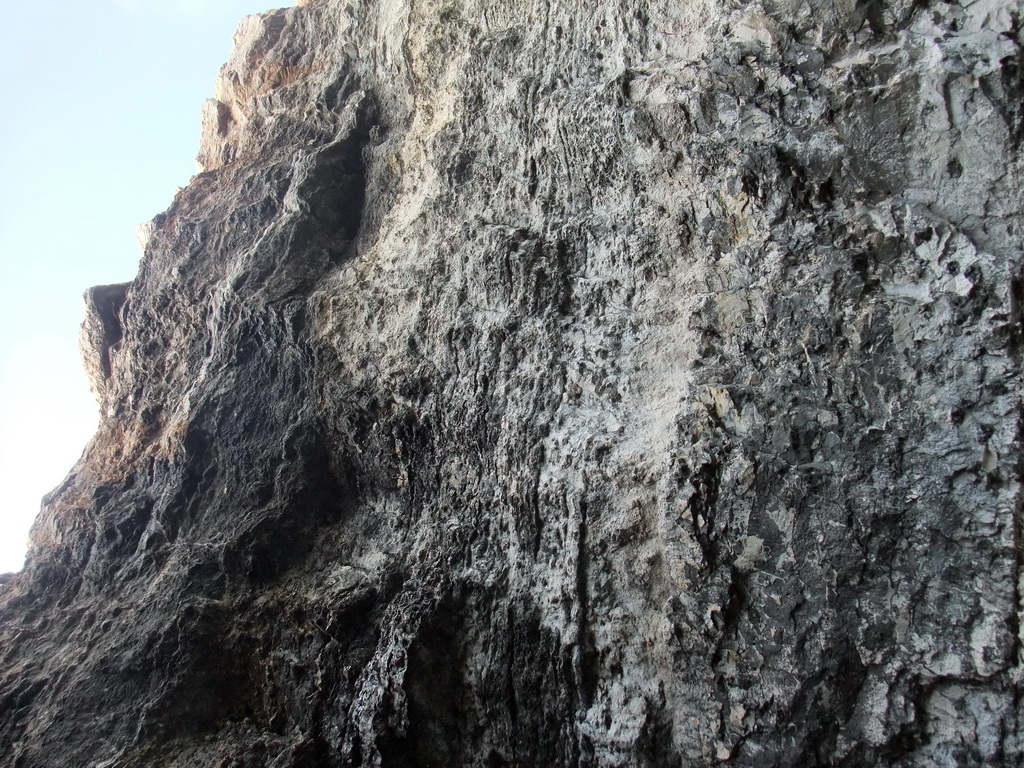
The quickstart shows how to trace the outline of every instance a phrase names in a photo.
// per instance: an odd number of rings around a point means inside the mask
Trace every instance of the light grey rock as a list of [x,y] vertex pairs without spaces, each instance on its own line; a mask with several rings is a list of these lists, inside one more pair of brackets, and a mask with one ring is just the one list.
[[1022,8],[1015,2],[498,3],[313,1],[245,20],[203,120],[199,175],[150,226],[143,263],[119,310],[86,320],[87,356],[106,416],[82,460],[43,506],[25,571],[0,586],[0,755],[12,766],[783,766],[968,766],[1021,764],[1021,272]]

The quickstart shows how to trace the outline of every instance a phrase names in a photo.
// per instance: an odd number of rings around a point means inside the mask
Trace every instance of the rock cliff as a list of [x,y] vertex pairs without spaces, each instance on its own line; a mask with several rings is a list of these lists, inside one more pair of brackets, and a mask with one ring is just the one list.
[[0,763],[21,768],[420,766],[1013,766],[1024,760],[1021,601],[1022,140],[1024,135],[1023,7],[1011,0],[628,0],[312,0],[244,20],[202,122],[201,172],[150,225],[137,279],[90,291],[82,348],[103,415],[99,431],[63,484],[44,500],[25,570],[0,582]]

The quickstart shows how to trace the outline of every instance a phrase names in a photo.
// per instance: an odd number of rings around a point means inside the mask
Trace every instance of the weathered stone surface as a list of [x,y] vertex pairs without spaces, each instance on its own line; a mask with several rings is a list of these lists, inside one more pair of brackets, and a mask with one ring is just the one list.
[[101,402],[106,381],[111,375],[110,349],[118,344],[122,337],[120,313],[124,303],[128,284],[113,284],[93,287],[87,290],[84,296],[86,316],[81,328],[79,343],[82,361],[92,391]]
[[82,460],[43,505],[25,572],[0,581],[0,756],[10,766],[759,766],[1008,766],[1021,764],[1021,202],[1022,78],[1020,5],[1009,1],[947,2],[375,2],[317,0],[246,20],[203,121],[202,172],[152,224],[140,272],[113,314],[99,312],[85,329],[105,418]]

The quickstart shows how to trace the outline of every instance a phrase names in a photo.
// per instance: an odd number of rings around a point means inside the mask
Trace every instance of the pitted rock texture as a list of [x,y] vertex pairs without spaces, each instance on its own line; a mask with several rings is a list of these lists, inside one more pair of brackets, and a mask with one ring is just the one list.
[[1021,7],[1016,2],[754,1],[313,0],[245,20],[202,122],[201,172],[150,225],[139,276],[127,287],[94,290],[82,346],[104,415],[98,433],[64,483],[45,499],[25,571],[0,580],[0,763],[13,766],[387,766],[1014,766],[1022,764],[1021,601],[1022,98]]

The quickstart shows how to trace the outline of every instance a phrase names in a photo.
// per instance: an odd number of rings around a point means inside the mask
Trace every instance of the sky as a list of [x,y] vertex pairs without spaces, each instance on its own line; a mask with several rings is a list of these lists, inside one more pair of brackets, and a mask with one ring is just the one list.
[[6,5],[0,32],[0,352],[0,573],[21,569],[29,530],[43,495],[59,484],[76,462],[96,427],[97,409],[79,360],[77,333],[84,314],[82,295],[89,286],[129,281],[136,275],[140,254],[134,228],[169,207],[175,190],[195,174],[202,103],[213,95],[216,74],[230,53],[233,31],[243,16],[293,4],[290,0],[34,0]]

